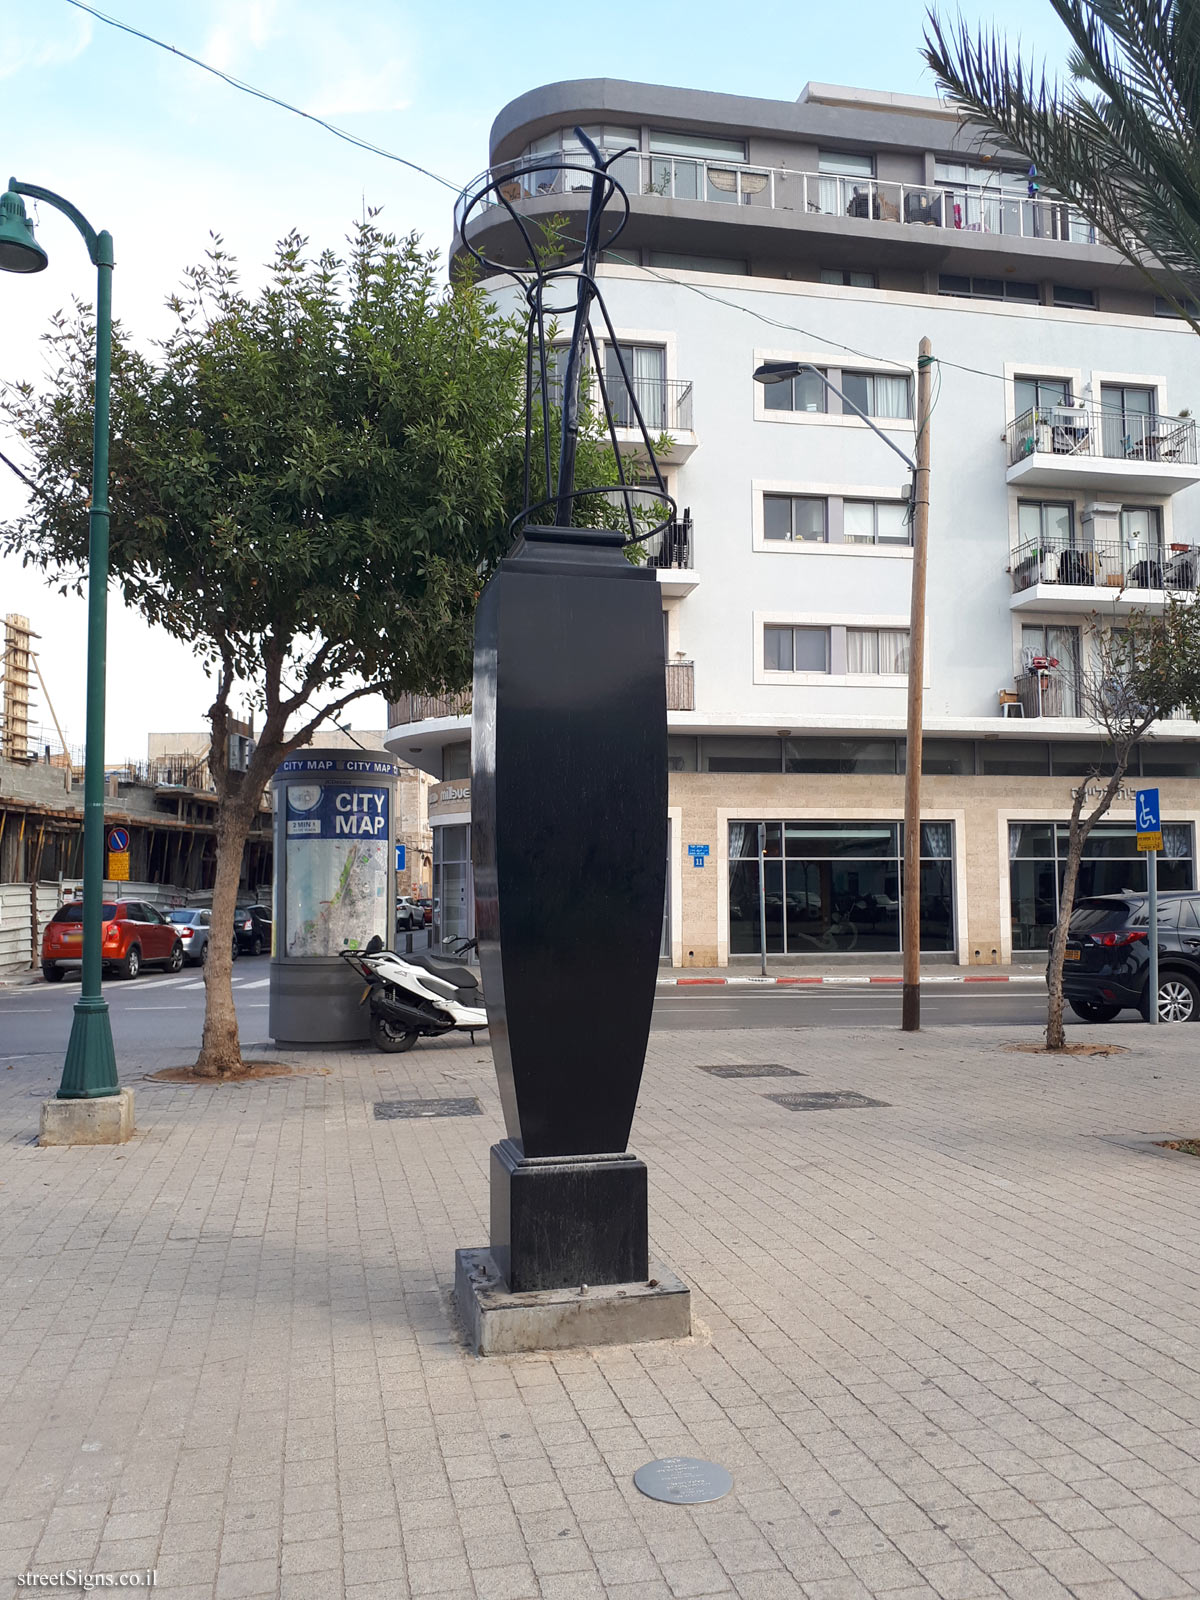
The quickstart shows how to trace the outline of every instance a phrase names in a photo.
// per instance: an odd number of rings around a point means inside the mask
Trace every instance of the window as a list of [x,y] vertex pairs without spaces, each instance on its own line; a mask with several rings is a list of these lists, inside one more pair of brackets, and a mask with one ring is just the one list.
[[[1068,843],[1068,826],[1061,823],[1010,823],[1009,828],[1010,896],[1013,950],[1047,949],[1057,916]],[[1137,852],[1134,823],[1104,821],[1096,824],[1084,846],[1076,889],[1076,901],[1125,890],[1144,891],[1147,885],[1146,856]],[[1167,824],[1163,827],[1164,849],[1158,856],[1158,886],[1160,890],[1191,890],[1194,886],[1192,826]]]
[[853,271],[846,269],[821,269],[819,282],[825,284],[842,286],[876,288],[876,275],[872,272]]
[[874,156],[868,153],[862,153],[835,151],[818,151],[818,171],[824,173],[856,177],[873,178],[875,169]]
[[1156,431],[1156,390],[1151,387],[1101,384],[1102,428],[1104,451],[1105,456],[1138,458],[1145,453]]
[[[636,428],[636,419],[631,401],[635,400],[648,430],[652,435],[662,432],[667,425],[666,351],[662,346],[623,344],[606,346],[605,379],[616,426]],[[628,378],[628,387],[621,369],[622,361]]]
[[939,277],[939,295],[1039,303],[1040,299],[1039,285],[1035,282],[942,274]]
[[471,772],[471,747],[469,741],[462,741],[444,746],[442,761],[442,781],[453,779],[469,779]]
[[1163,550],[1161,530],[1161,513],[1158,507],[1122,506],[1119,517],[1121,566],[1130,587],[1156,589],[1163,587]]
[[1060,378],[1044,378],[1032,376],[1022,376],[1014,379],[1015,416],[1019,418],[1034,410],[1045,412],[1056,406],[1070,406],[1072,402],[1071,380]]
[[1028,673],[1034,660],[1055,660],[1058,666],[1038,674],[1042,715],[1073,717],[1079,716],[1080,652],[1080,631],[1078,627],[1053,624],[1024,624],[1021,631],[1022,670]]
[[1028,175],[1026,171],[1014,169],[1009,170],[999,169],[989,165],[975,165],[957,162],[935,161],[935,182],[942,184],[968,184],[1028,193]]
[[829,632],[827,628],[766,625],[764,629],[764,666],[767,671],[829,673]]
[[[1155,296],[1154,311],[1156,316],[1172,318],[1179,318],[1182,314],[1171,301],[1165,297]],[[1187,297],[1180,298],[1180,304],[1191,318],[1200,318],[1200,301]]]
[[721,138],[676,131],[651,130],[649,137],[649,148],[652,153],[681,156],[695,156],[723,161],[744,162],[746,158],[746,146],[743,140]]
[[1044,547],[1052,552],[1070,548],[1072,543],[1074,506],[1069,503],[1021,501],[1018,506],[1018,527],[1020,543],[1024,546]]
[[907,546],[911,544],[911,530],[908,520],[908,508],[905,502],[889,501],[844,500],[843,505],[843,541],[849,544],[890,544]]
[[882,675],[898,676],[908,674],[909,636],[908,630],[886,629],[881,630],[848,628],[846,632],[847,650],[847,671],[851,674]]
[[813,413],[825,413],[827,409],[827,393],[823,369],[799,373],[793,380],[766,385],[763,390],[764,409]]
[[1096,301],[1095,290],[1055,284],[1053,288],[1053,305],[1061,307],[1095,309]]
[[650,251],[648,264],[652,268],[697,271],[731,275],[745,275],[748,271],[747,261],[712,256]]
[[471,938],[474,932],[474,894],[471,855],[470,823],[435,827],[433,832],[433,893],[435,909],[435,943],[439,949],[443,940]]
[[[902,829],[895,821],[766,821],[763,861],[767,950],[779,953],[821,955],[900,950]],[[920,829],[920,944],[926,950],[948,950],[954,947],[953,863],[954,835],[951,822],[927,822]],[[753,954],[760,949],[758,822],[738,821],[729,823],[729,946],[731,954]]]
[[765,494],[763,502],[764,516],[764,536],[766,540],[826,542],[827,538],[827,501],[816,497]]
[[841,387],[846,399],[863,414],[880,419],[911,418],[911,385],[908,376],[863,372],[843,371]]

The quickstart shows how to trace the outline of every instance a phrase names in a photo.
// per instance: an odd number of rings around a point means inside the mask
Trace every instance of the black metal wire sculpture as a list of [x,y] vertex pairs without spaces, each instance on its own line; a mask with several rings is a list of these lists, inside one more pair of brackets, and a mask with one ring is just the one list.
[[[588,160],[542,155],[520,159],[484,173],[463,191],[456,208],[456,227],[464,248],[486,273],[506,275],[516,283],[526,302],[525,440],[522,508],[509,524],[513,533],[538,525],[542,514],[552,510],[554,527],[571,528],[579,503],[594,499],[623,507],[627,546],[640,545],[664,533],[676,517],[676,504],[667,489],[617,336],[595,276],[602,250],[610,249],[625,227],[630,211],[628,194],[611,169],[634,148],[626,146],[606,158],[582,129],[573,130]],[[586,179],[590,191],[584,236],[576,252],[562,255],[556,241],[546,242],[517,208],[517,203],[545,191],[584,187],[577,179]],[[589,353],[617,471],[617,483],[576,488],[575,471],[584,392],[589,380],[584,348]],[[652,482],[630,483],[617,434],[617,421],[590,313],[597,308],[625,394],[626,409],[636,421]],[[519,269],[490,257],[470,240],[471,223],[495,203],[502,206],[514,224],[528,252],[528,267]],[[563,380],[558,458],[555,470],[550,429],[552,383],[547,351],[547,320],[562,315],[574,315]],[[541,409],[546,497],[531,502],[535,401]],[[661,505],[664,514],[650,526],[639,526],[637,512],[648,503]],[[621,208],[614,227],[605,233],[605,211],[615,199]],[[547,173],[562,175],[560,183],[546,181]]]

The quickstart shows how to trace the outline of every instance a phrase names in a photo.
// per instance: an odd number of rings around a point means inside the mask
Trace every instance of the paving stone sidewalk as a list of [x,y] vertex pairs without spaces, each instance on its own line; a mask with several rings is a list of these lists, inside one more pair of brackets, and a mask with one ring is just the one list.
[[[451,1309],[454,1247],[486,1241],[487,1147],[502,1129],[487,1051],[435,1040],[394,1059],[365,1051],[302,1059],[307,1075],[232,1088],[145,1085],[133,1067],[140,1135],[123,1150],[37,1150],[38,1100],[56,1086],[57,1060],[0,1061],[0,1597],[25,1573],[158,1571],[158,1592],[178,1600],[406,1600],[663,1600],[726,1595],[744,1600],[1166,1599],[1200,1594],[1200,1159],[1154,1150],[1148,1136],[1200,1130],[1199,1034],[1186,1027],[1072,1030],[1133,1045],[1124,1057],[1052,1060],[1003,1049],[1020,1031],[954,1027],[913,1037],[879,1029],[655,1033],[633,1143],[650,1164],[652,1248],[693,1286],[695,1337],[677,1343],[479,1361],[463,1349]],[[669,1453],[722,1461],[736,1480],[727,1499],[694,1509],[652,1503],[632,1487],[635,1467]],[[373,1102],[402,1097],[478,1097],[483,1114],[454,1120],[377,1121]],[[785,1109],[770,1093],[851,1090],[885,1105],[808,1112]],[[802,1078],[716,1078],[700,1065],[784,1063]]]

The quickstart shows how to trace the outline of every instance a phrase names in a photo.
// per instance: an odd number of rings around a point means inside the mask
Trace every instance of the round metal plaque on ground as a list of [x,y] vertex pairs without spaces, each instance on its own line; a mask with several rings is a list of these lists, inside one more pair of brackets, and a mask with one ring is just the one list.
[[732,1475],[721,1465],[694,1458],[674,1457],[659,1459],[643,1465],[634,1473],[634,1483],[643,1494],[660,1501],[681,1504],[695,1504],[713,1501],[724,1497],[733,1487]]

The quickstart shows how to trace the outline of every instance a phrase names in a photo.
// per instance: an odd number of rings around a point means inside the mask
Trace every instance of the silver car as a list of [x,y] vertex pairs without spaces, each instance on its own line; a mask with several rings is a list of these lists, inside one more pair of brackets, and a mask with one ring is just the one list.
[[[207,961],[212,930],[210,909],[177,908],[169,912],[169,920],[179,927],[186,963],[203,966]],[[236,959],[240,951],[235,935],[232,939],[232,955]]]

